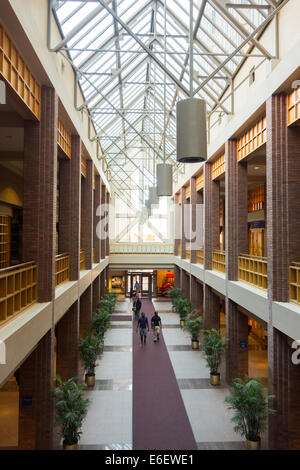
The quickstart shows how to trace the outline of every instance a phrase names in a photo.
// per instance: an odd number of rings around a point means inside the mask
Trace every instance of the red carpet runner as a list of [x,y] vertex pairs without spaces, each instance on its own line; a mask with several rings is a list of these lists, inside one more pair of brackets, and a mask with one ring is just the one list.
[[136,331],[136,324],[134,320],[133,337],[133,450],[197,450],[196,444],[176,379],[162,334],[158,343],[154,343],[150,322],[154,311],[151,299],[143,299],[141,311],[145,312],[149,322],[150,331],[147,335],[147,344],[141,347],[140,336]]

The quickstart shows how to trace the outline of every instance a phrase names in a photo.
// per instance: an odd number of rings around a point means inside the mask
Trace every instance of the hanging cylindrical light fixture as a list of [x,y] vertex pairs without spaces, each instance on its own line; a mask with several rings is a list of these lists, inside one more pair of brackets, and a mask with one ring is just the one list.
[[159,204],[159,199],[157,195],[157,188],[155,187],[150,187],[149,190],[149,200],[150,206]]
[[157,165],[156,169],[157,168],[156,172],[157,176],[157,196],[172,196],[173,192],[173,184],[172,165],[170,164],[162,163]]
[[191,163],[205,161],[207,158],[207,146],[206,123],[206,104],[205,100],[193,98],[188,98],[177,103],[176,110],[177,134],[177,161],[184,163]]

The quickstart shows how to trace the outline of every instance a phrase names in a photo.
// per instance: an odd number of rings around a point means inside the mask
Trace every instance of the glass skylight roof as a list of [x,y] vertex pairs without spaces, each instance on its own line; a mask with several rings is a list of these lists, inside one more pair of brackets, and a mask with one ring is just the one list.
[[[143,167],[151,175],[155,166],[153,161],[160,162],[165,159],[176,167],[176,140],[175,107],[178,100],[187,98],[190,94],[189,34],[190,26],[190,0],[53,0],[53,10],[63,35],[61,42],[55,47],[56,51],[68,56],[75,68],[85,99],[85,105],[92,118],[111,172],[112,183],[126,190],[128,178]],[[193,96],[206,99],[208,114],[218,109],[222,113],[230,113],[220,101],[243,60],[256,46],[255,54],[270,58],[271,54],[260,45],[257,39],[245,40],[274,10],[281,1],[275,0],[193,0]],[[148,54],[139,41],[149,48]],[[150,185],[154,183],[154,178],[150,179]]]

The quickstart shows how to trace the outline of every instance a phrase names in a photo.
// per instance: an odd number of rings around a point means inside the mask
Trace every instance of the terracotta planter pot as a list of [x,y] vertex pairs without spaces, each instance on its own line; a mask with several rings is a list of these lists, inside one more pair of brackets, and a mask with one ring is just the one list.
[[194,350],[198,350],[199,348],[199,341],[197,340],[192,340],[192,349]]
[[210,381],[211,385],[220,385],[220,375],[219,373],[217,374],[210,374]]
[[260,450],[261,442],[260,437],[258,441],[251,441],[247,439],[246,440],[246,450]]
[[95,383],[95,374],[86,374],[85,377],[85,383],[86,383],[88,387],[94,387]]

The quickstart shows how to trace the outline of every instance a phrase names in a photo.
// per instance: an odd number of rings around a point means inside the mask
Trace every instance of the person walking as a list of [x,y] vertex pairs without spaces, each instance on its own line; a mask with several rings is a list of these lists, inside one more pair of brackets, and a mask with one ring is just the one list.
[[161,318],[155,310],[154,314],[151,319],[151,326],[153,330],[154,340],[154,342],[160,341],[159,340],[160,331],[162,326]]
[[139,329],[141,340],[141,345],[146,344],[147,329],[149,332],[149,329],[148,318],[146,317],[144,312],[142,312],[141,317],[140,316],[137,323],[136,332],[137,332],[139,327]]
[[139,297],[138,296],[135,302],[135,317],[138,321],[139,318],[139,315],[142,304],[142,303]]

